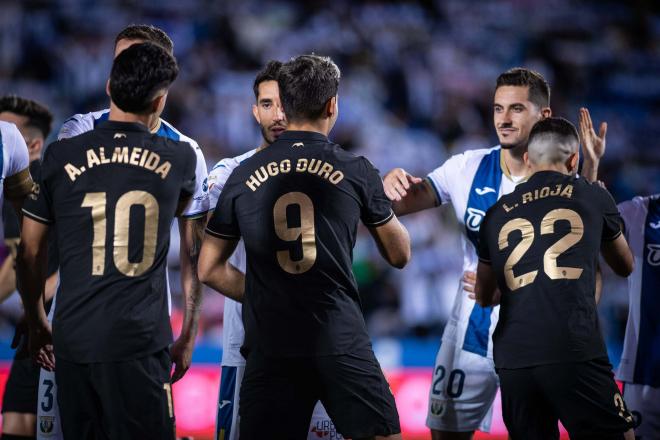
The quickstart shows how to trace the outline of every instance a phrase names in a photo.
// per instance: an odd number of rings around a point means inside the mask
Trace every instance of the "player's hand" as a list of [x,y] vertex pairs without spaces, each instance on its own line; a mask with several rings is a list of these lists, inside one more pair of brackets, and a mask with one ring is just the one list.
[[411,175],[401,168],[395,168],[388,172],[385,176],[383,180],[384,189],[387,196],[391,201],[399,201],[407,195],[407,190],[410,189],[411,185],[421,183],[423,179]]
[[579,123],[580,135],[582,142],[582,148],[585,158],[597,162],[602,158],[605,152],[606,146],[607,122],[601,122],[598,135],[596,133],[588,109],[584,108],[580,108],[579,115]]
[[468,293],[468,297],[471,299],[476,300],[475,290],[476,280],[476,273],[469,271],[465,271],[463,275],[463,290]]
[[29,338],[28,340],[29,350],[32,357],[39,366],[49,371],[54,371],[55,367],[55,359],[52,340],[52,332],[50,324],[47,322],[40,322],[34,325],[29,326]]
[[192,362],[192,355],[194,347],[194,338],[190,341],[180,337],[170,346],[170,356],[175,368],[171,378],[171,382],[174,383],[181,379],[189,369]]

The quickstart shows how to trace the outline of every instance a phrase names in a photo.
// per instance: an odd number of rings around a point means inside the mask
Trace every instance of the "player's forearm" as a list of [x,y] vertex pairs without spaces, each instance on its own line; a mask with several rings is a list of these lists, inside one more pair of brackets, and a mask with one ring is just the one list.
[[417,184],[412,185],[407,191],[407,195],[399,200],[392,200],[392,209],[398,217],[417,212],[437,206],[438,204],[437,198],[433,192],[429,182],[425,180]]
[[585,156],[583,163],[581,172],[581,176],[585,178],[588,182],[593,182],[597,181],[597,175],[599,164],[599,160],[592,157]]
[[206,271],[202,278],[203,283],[225,296],[238,302],[243,302],[245,290],[245,275],[231,264],[227,262],[216,266],[212,270]]
[[38,249],[26,249],[20,244],[18,250],[16,273],[18,288],[21,295],[27,320],[29,325],[34,325],[47,322],[47,317],[42,299],[44,287],[46,268],[46,250],[44,245]]
[[16,276],[14,266],[15,259],[11,256],[8,256],[5,260],[0,268],[0,303],[4,302],[14,291],[16,288]]
[[184,306],[183,308],[184,312],[181,337],[190,339],[194,339],[197,329],[202,299],[202,286],[197,274],[199,255],[205,221],[204,217],[197,219],[182,219],[180,223],[181,243],[180,248],[181,276]]

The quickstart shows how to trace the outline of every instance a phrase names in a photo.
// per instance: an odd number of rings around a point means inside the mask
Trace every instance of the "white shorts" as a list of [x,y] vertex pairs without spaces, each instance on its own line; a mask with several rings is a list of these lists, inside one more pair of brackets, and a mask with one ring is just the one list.
[[450,341],[443,341],[438,352],[433,372],[433,378],[430,392],[428,412],[426,424],[432,430],[452,432],[466,432],[478,430],[489,433],[492,416],[492,407],[499,385],[499,381],[495,371],[493,361],[485,357],[463,350]]
[[[222,440],[239,440],[239,427],[240,423],[238,411],[241,382],[245,371],[245,366],[222,366],[220,389],[218,403],[218,408],[215,439]],[[343,439],[340,433],[337,432],[334,425],[320,401],[316,403],[310,423],[308,435],[308,440],[317,440],[320,438],[329,440],[336,439]],[[272,434],[265,432],[264,435],[270,438]]]
[[633,415],[635,422],[635,435],[643,440],[660,439],[660,388],[656,388],[646,385],[630,383],[624,383],[623,395],[627,408]]
[[37,425],[36,436],[37,440],[63,440],[63,437],[60,423],[61,423],[57,401],[57,387],[55,379],[55,373],[42,369],[40,371],[38,396],[37,417]]

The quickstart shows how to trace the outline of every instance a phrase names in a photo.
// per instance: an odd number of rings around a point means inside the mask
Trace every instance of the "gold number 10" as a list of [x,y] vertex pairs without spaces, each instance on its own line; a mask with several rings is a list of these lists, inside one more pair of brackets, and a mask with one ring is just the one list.
[[[115,207],[115,214],[113,248],[113,260],[118,270],[123,274],[130,277],[139,276],[148,270],[152,265],[154,260],[157,241],[157,235],[159,211],[158,203],[154,196],[147,192],[141,191],[131,191],[124,194],[119,198]],[[93,227],[92,258],[92,276],[103,276],[105,268],[106,234],[106,192],[86,193],[81,206],[91,208]],[[129,262],[129,234],[130,208],[135,205],[143,206],[145,210],[145,222],[142,260],[138,262]]]
[[[554,233],[554,226],[557,221],[562,220],[569,221],[571,228],[570,232],[547,249],[543,259],[544,272],[552,279],[578,279],[584,270],[580,268],[557,266],[557,259],[563,253],[581,240],[584,232],[583,222],[581,218],[575,211],[568,209],[556,209],[547,213],[542,219],[540,230],[542,235]],[[498,239],[499,250],[503,250],[509,246],[508,236],[512,231],[517,230],[521,231],[522,239],[514,249],[506,261],[504,267],[505,279],[508,287],[512,291],[533,283],[538,273],[538,269],[515,277],[513,271],[513,266],[518,263],[531,246],[534,239],[534,227],[527,219],[517,218],[511,220],[504,225],[500,231]]]

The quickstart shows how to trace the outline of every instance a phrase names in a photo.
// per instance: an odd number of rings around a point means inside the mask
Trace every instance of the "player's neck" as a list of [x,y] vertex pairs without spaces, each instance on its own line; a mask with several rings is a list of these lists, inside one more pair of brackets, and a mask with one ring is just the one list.
[[287,131],[305,131],[316,132],[327,136],[330,130],[330,126],[327,119],[323,119],[315,121],[290,121],[287,126]]
[[569,171],[564,164],[541,164],[537,165],[533,163],[530,168],[530,174],[534,174],[538,172],[547,171],[552,171],[561,173],[566,175],[570,175]]
[[509,175],[514,176],[522,176],[526,175],[528,170],[523,157],[526,150],[526,146],[518,146],[508,149],[502,149],[502,153],[503,159],[508,171]]
[[125,122],[140,123],[144,125],[151,130],[151,128],[157,124],[159,118],[153,114],[144,115],[125,112],[118,108],[115,104],[111,102],[110,111],[108,118],[109,121]]

